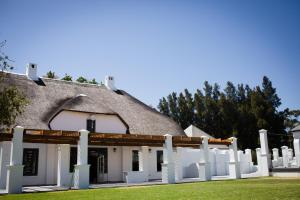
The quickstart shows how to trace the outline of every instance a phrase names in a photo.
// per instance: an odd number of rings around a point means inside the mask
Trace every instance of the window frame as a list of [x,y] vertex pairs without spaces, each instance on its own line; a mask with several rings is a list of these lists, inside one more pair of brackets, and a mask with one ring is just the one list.
[[132,150],[132,171],[139,171],[139,164],[140,166],[139,159],[139,151],[137,150]]
[[96,132],[96,120],[95,119],[91,119],[89,117],[86,121],[86,130],[87,130],[92,133]]
[[[23,171],[23,176],[38,176],[39,160],[39,148],[23,148],[23,160],[22,162],[24,166]],[[26,166],[26,165],[25,161],[28,150],[29,151],[35,152],[31,155],[33,155],[32,161],[29,166]],[[29,171],[25,169],[28,167],[29,167],[33,168],[31,169],[31,173],[26,173]]]
[[157,172],[161,172],[162,170],[163,156],[163,150],[157,150],[156,153],[156,168]]

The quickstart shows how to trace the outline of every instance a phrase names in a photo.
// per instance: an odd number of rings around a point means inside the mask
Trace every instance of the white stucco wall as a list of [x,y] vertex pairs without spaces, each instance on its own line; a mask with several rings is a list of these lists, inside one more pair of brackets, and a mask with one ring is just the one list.
[[[66,130],[77,131],[82,129],[86,129],[86,120],[92,115],[88,113],[69,111],[63,111],[57,115],[51,122],[50,125],[53,130]],[[126,127],[122,121],[115,115],[95,114],[93,114],[93,117],[96,121],[96,132],[109,133],[126,133],[127,128]]]

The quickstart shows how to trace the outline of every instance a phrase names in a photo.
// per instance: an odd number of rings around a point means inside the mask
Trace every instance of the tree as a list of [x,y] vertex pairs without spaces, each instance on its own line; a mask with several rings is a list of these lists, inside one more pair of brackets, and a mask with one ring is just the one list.
[[51,70],[46,73],[46,78],[48,78],[52,79],[56,78],[55,73],[56,72],[52,72]]
[[[227,82],[225,89],[221,93],[220,86],[216,83],[212,85],[205,80],[203,90],[197,89],[194,96],[186,89],[177,96],[176,92],[170,93],[167,97],[160,100],[158,108],[161,112],[169,116],[180,125],[183,129],[192,124],[196,125],[201,129],[215,137],[220,138],[227,138],[233,136],[239,137],[238,147],[243,149],[248,148],[255,149],[258,145],[258,133],[259,129],[267,129],[270,133],[268,136],[270,148],[277,146],[289,144],[287,132],[299,123],[300,110],[289,111],[288,109],[282,112],[278,111],[281,101],[276,92],[276,88],[274,88],[271,81],[267,77],[263,77],[262,85],[251,88],[247,85],[242,84],[234,85],[231,81]],[[281,134],[279,136],[271,133]]]
[[[15,123],[15,120],[17,116],[23,113],[25,107],[29,102],[24,94],[18,90],[15,86],[10,86],[12,85],[7,86],[6,84],[0,84],[0,130],[9,127]],[[1,51],[1,48],[5,45],[5,41],[1,43],[0,44],[0,65],[1,69],[0,76],[0,83],[4,81],[5,77],[5,73],[2,71],[7,70],[13,70],[13,66],[8,62],[12,61]]]
[[97,86],[98,82],[94,79],[96,78],[94,78],[91,80],[87,82],[91,84],[96,84]]
[[85,78],[81,76],[77,78],[79,79],[75,80],[80,83],[88,83],[88,80]]
[[7,127],[15,123],[15,120],[17,116],[23,113],[25,106],[29,103],[24,94],[19,91],[16,87],[10,86],[12,87],[5,88],[1,88],[0,91],[0,128]]
[[60,80],[68,81],[72,81],[72,76],[71,76],[67,74],[65,74],[65,76]]
[[161,112],[165,115],[167,116],[171,116],[170,115],[169,105],[165,97],[163,97],[163,98],[159,100],[159,103],[158,108],[160,111]]
[[0,42],[0,68],[2,72],[5,70],[13,70],[13,66],[9,63],[13,61],[3,52],[2,51],[1,49],[5,46],[6,42],[6,40],[2,42]]

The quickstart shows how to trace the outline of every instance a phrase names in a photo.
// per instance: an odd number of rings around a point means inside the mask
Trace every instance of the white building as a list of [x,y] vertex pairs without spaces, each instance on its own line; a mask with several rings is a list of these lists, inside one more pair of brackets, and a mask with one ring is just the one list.
[[17,117],[14,127],[0,127],[1,128],[13,128],[13,134],[0,134],[0,189],[6,189],[10,193],[16,193],[20,191],[20,187],[31,185],[54,185],[79,188],[86,188],[90,183],[125,182],[142,182],[160,178],[164,182],[171,183],[186,177],[200,177],[204,180],[209,180],[212,175],[227,175],[234,178],[240,178],[238,158],[246,157],[245,164],[248,168],[253,165],[251,157],[248,159],[249,152],[245,154],[237,152],[236,139],[225,140],[210,138],[210,136],[193,126],[183,131],[177,123],[148,106],[124,91],[116,88],[113,77],[109,76],[105,77],[105,85],[84,84],[53,79],[41,78],[37,75],[37,65],[29,64],[26,69],[26,74],[4,73],[4,77],[1,87],[14,85],[27,96],[30,101],[23,114]]

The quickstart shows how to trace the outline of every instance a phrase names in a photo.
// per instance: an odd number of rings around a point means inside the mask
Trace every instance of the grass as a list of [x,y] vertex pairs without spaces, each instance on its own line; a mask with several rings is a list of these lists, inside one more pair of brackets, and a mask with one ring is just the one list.
[[36,193],[13,195],[6,195],[0,196],[0,200],[76,200],[83,199],[94,200],[117,199],[164,199],[168,200],[183,199],[185,200],[190,199],[210,199],[214,200],[219,199],[225,200],[252,199],[263,200],[270,199],[274,200],[278,199],[283,200],[287,199],[288,200],[300,199],[300,179],[267,178],[259,178],[255,179],[232,180],[224,181],[215,181],[166,185],[143,186],[133,187],[110,188],[83,190],[78,190],[55,192]]

